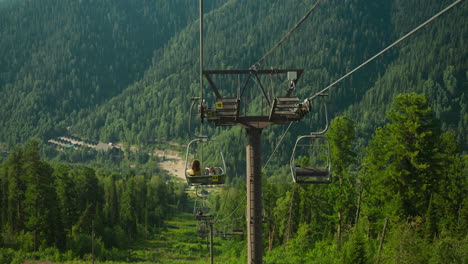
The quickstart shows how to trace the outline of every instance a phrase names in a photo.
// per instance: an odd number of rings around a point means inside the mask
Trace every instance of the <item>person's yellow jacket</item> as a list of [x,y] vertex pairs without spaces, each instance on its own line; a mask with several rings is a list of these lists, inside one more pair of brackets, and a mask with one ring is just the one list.
[[187,169],[187,173],[190,175],[201,175],[201,170],[195,171],[193,169],[189,169],[188,171]]

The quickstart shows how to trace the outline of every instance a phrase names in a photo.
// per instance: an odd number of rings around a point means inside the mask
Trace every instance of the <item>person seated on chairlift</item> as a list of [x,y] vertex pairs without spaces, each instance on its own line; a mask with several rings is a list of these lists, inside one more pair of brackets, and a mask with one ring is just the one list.
[[187,170],[187,172],[188,174],[193,176],[197,175],[201,175],[202,174],[200,166],[200,161],[198,160],[194,160],[191,164],[191,169]]

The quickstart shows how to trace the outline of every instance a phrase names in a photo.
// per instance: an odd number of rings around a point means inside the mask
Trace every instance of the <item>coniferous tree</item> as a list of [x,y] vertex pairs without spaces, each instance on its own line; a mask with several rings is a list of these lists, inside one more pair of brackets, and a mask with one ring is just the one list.
[[463,190],[467,189],[462,174],[463,162],[459,153],[454,135],[450,133],[441,134],[439,125],[424,95],[411,93],[413,94],[402,94],[396,97],[388,116],[391,122],[382,128],[377,129],[364,160],[363,166],[365,175],[364,182],[367,194],[364,200],[364,211],[371,225],[381,223],[384,218],[389,217],[391,223],[402,228],[409,229],[407,241],[421,241],[423,236],[427,241],[431,241],[439,235],[448,234],[457,229],[463,202]]
[[333,172],[334,177],[339,179],[331,185],[329,193],[334,197],[335,209],[337,213],[337,235],[338,243],[340,246],[342,234],[342,226],[347,223],[343,221],[349,221],[353,211],[349,209],[353,208],[353,201],[355,200],[354,189],[355,179],[350,179],[351,175],[348,171],[348,167],[355,161],[355,154],[352,149],[353,148],[352,144],[355,139],[354,122],[350,119],[344,116],[340,116],[332,120],[330,128],[327,135],[331,142],[331,156]]
[[54,169],[57,196],[60,207],[60,213],[62,217],[64,229],[68,232],[71,232],[72,227],[77,219],[79,214],[77,205],[78,201],[76,190],[72,180],[70,176],[70,168],[64,165],[60,165]]
[[26,182],[24,168],[24,155],[22,149],[16,148],[11,153],[5,165],[5,171],[3,184],[5,184],[3,188],[4,192],[6,212],[6,220],[5,224],[10,227],[12,231],[16,232],[24,228],[25,220],[24,205],[24,201],[26,189]]
[[[26,218],[25,226],[28,231],[33,233],[34,239],[34,250],[38,250],[41,245],[46,246],[56,245],[60,242],[63,242],[64,233],[60,216],[59,207],[56,193],[54,188],[53,169],[49,164],[40,159],[39,148],[39,143],[33,140],[28,143],[24,156],[25,162],[26,188],[25,197],[24,201]],[[45,244],[41,244],[43,240]]]
[[422,215],[427,211],[430,194],[435,189],[434,181],[438,176],[435,169],[437,162],[434,155],[437,150],[437,142],[440,132],[433,117],[433,113],[424,95],[414,94],[401,94],[395,98],[392,109],[387,113],[391,123],[382,128],[377,130],[371,142],[368,152],[364,161],[366,170],[367,184],[370,193],[368,198],[376,210],[379,205],[383,206],[382,213],[404,217]]
[[354,233],[346,245],[346,250],[342,256],[343,264],[363,264],[368,263],[368,258],[366,248],[366,243],[365,239],[361,233]]

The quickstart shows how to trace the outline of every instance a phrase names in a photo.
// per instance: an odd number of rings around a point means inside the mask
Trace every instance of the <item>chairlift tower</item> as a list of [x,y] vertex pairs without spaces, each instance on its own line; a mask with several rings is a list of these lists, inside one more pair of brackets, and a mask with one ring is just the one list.
[[[253,264],[263,263],[262,229],[262,185],[261,172],[262,168],[261,155],[261,134],[264,127],[277,124],[287,124],[294,121],[300,121],[310,110],[310,104],[308,100],[301,102],[299,98],[291,96],[302,73],[303,69],[266,69],[258,70],[253,68],[245,70],[204,70],[203,65],[203,0],[200,0],[200,74],[201,104],[199,108],[201,121],[206,120],[218,126],[231,126],[238,125],[244,127],[247,133],[246,162],[247,210],[246,219],[247,223],[248,263]],[[249,102],[243,102],[244,93],[251,82],[255,82],[261,92],[262,97],[269,110],[261,114],[249,114],[247,107]],[[284,75],[288,85],[282,97],[270,97],[262,83],[261,77],[266,75],[273,76]],[[237,92],[235,96],[227,97],[223,96],[215,83],[214,76],[231,76],[236,74],[238,78]],[[207,80],[215,97],[215,106],[208,106],[203,99],[203,77]]]
[[[261,171],[261,135],[262,129],[270,125],[287,123],[301,120],[307,113],[311,111],[310,100],[317,96],[325,96],[324,92],[413,34],[461,2],[463,0],[456,0],[450,5],[430,18],[414,29],[322,90],[315,95],[301,102],[298,97],[292,97],[291,93],[295,90],[296,84],[303,70],[293,69],[279,70],[281,69],[259,70],[254,67],[247,70],[226,70],[204,71],[203,66],[203,0],[199,0],[200,4],[200,80],[201,98],[200,115],[202,123],[204,119],[218,126],[228,126],[239,125],[245,128],[247,133],[246,161],[247,165],[246,183],[247,187],[247,224],[248,246],[248,264],[255,264],[263,263],[262,234],[262,194]],[[301,137],[296,142],[290,162],[293,179],[295,183],[330,183],[331,179],[330,167],[330,147],[327,139],[323,137],[324,131]],[[326,165],[319,167],[302,167],[295,164],[294,152],[308,139],[315,141],[323,139],[328,152]],[[268,115],[249,115],[247,110],[241,115],[241,104],[248,106],[248,102],[240,101],[248,83],[253,78],[257,83],[269,108]],[[272,101],[266,92],[259,77],[263,74],[286,74],[289,86],[284,97],[275,97]],[[236,97],[222,97],[215,83],[211,77],[215,75],[230,75],[233,74],[247,76],[241,91],[239,84]],[[206,105],[203,99],[203,76],[207,79],[216,97],[215,107],[211,108]],[[261,61],[283,42],[310,14],[320,4],[319,0],[306,14],[285,36],[275,47],[262,57]],[[328,128],[328,117],[326,117]]]
[[[261,172],[262,168],[261,155],[261,135],[263,128],[271,125],[280,124],[287,124],[294,121],[300,121],[310,110],[310,105],[308,101],[302,102],[296,97],[290,95],[303,71],[299,69],[283,69],[261,70],[248,69],[250,70],[229,70],[203,71],[203,75],[208,81],[216,97],[216,102],[214,107],[209,107],[203,103],[200,108],[201,118],[213,123],[217,126],[231,126],[238,125],[245,128],[247,135],[246,158],[247,213],[248,263],[262,263],[263,254],[262,241],[262,185]],[[243,93],[249,82],[255,79],[270,110],[265,115],[248,115],[247,113],[241,114],[242,98]],[[268,97],[259,76],[264,74],[271,75],[287,75],[290,86],[282,97],[277,97],[272,100]],[[236,97],[223,97],[219,91],[212,78],[213,75],[233,75],[244,76],[244,86],[239,89]]]

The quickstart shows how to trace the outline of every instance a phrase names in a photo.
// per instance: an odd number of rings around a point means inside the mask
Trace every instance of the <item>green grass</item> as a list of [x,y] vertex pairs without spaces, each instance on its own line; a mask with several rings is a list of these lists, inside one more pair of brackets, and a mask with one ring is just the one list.
[[192,214],[188,213],[181,213],[172,219],[173,220],[166,221],[166,228],[161,234],[156,235],[154,239],[145,241],[133,247],[132,254],[132,259],[139,263],[176,263],[180,264],[189,263],[204,263],[209,262],[209,251],[206,245],[206,240],[202,240],[198,235],[197,230],[197,222]]
[[[126,261],[95,261],[95,263],[106,264],[121,264],[125,263],[144,264],[154,263],[175,264],[195,264],[210,263],[209,250],[206,239],[201,239],[197,233],[198,222],[191,213],[178,213],[173,219],[166,221],[165,228],[161,233],[154,236],[153,239],[142,241],[134,245],[128,252],[128,256]],[[92,264],[91,256],[87,255],[85,259],[70,261],[59,262],[31,260],[26,259],[17,263],[40,264],[54,264],[58,263],[69,264]],[[215,253],[219,254],[221,245],[221,238],[214,238]],[[223,261],[217,261],[215,256],[215,263],[226,263]]]
[[[165,225],[159,234],[153,235],[151,239],[141,241],[135,244],[127,251],[128,255],[123,250],[117,253],[122,256],[121,261],[95,261],[95,263],[106,264],[121,264],[125,263],[144,264],[154,263],[181,264],[195,264],[210,263],[209,247],[206,238],[202,239],[198,233],[198,222],[195,218],[192,213],[182,212],[178,212],[172,219],[165,221]],[[214,237],[214,263],[225,263],[234,264],[246,262],[245,252],[245,242],[237,240],[231,240],[218,237]],[[26,256],[17,258],[17,264],[25,263],[34,264],[54,264],[58,263],[71,264],[92,264],[91,255],[87,255],[82,259],[62,262],[32,260]],[[193,194],[189,193],[191,203],[188,208],[193,208]],[[48,259],[44,256],[36,259]],[[53,260],[53,255],[50,255]]]

